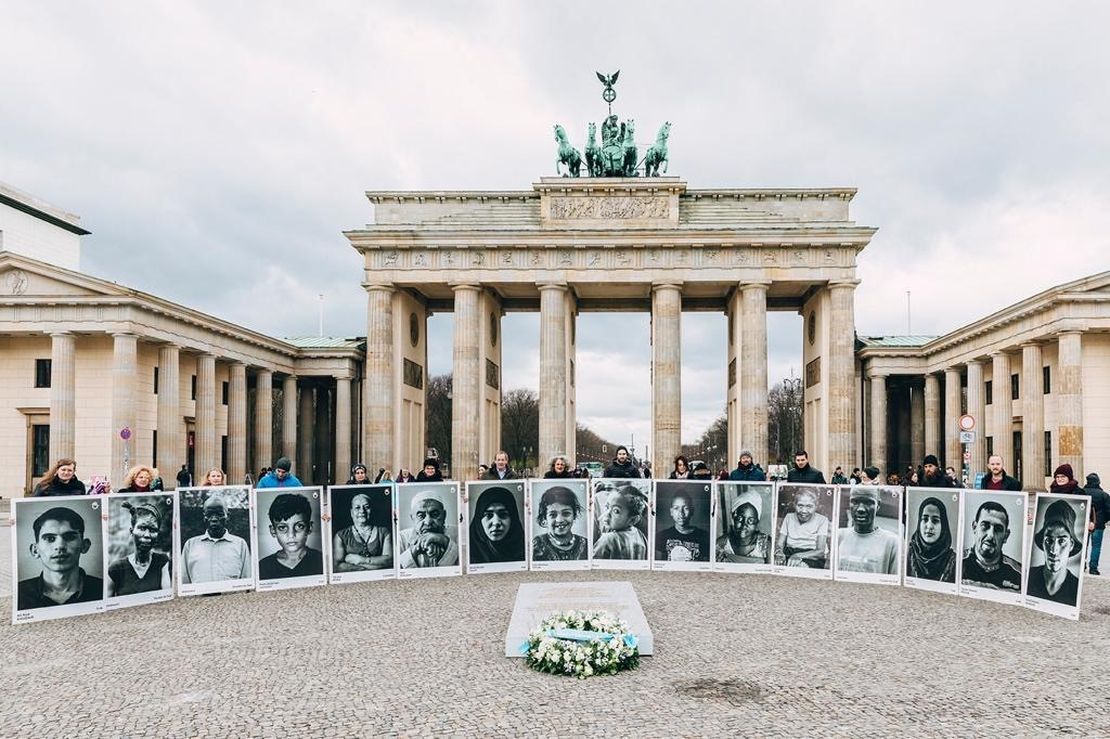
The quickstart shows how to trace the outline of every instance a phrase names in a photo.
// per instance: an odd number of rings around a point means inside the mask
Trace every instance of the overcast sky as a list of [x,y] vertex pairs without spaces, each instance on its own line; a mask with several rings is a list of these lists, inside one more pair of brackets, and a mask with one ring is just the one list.
[[[366,189],[526,189],[540,176],[554,174],[553,122],[577,132],[604,113],[594,72],[621,70],[615,111],[652,131],[664,120],[672,121],[670,172],[694,187],[858,187],[853,219],[881,230],[860,257],[855,321],[861,335],[906,333],[906,290],[912,291],[912,332],[944,333],[1039,291],[1110,267],[1110,43],[1110,3],[1049,2],[534,3],[440,3],[42,2],[4,2],[0,27],[0,179],[84,218],[84,270],[277,336],[316,334],[319,293],[324,293],[326,334],[364,335],[365,303],[358,256],[340,232],[372,220]],[[650,425],[648,315],[585,314],[579,325],[578,417],[610,439],[647,444]],[[692,441],[724,407],[726,348],[724,315],[687,313],[683,322],[683,438]],[[537,314],[508,315],[504,387],[537,387]],[[800,366],[800,319],[776,313],[769,324],[772,383]],[[430,319],[430,372],[450,371],[451,315]]]

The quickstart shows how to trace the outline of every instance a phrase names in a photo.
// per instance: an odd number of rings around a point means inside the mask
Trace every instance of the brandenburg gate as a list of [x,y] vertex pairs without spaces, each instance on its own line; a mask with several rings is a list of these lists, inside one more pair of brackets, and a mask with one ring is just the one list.
[[583,311],[651,311],[651,459],[654,470],[667,470],[680,450],[682,311],[721,311],[728,315],[728,377],[726,390],[730,462],[735,462],[741,448],[751,448],[759,462],[767,464],[768,341],[766,311],[796,311],[803,317],[804,439],[815,465],[824,469],[862,459],[856,415],[858,384],[854,354],[854,297],[857,254],[868,244],[876,229],[854,224],[848,211],[855,189],[689,189],[683,180],[671,176],[547,177],[521,191],[367,192],[375,214],[372,224],[345,234],[364,259],[364,286],[368,295],[363,452],[366,464],[393,468],[418,464],[423,455],[428,316],[435,311],[454,311],[451,474],[459,480],[475,477],[479,460],[490,460],[500,444],[502,317],[506,311],[540,311],[539,404],[539,458],[542,464],[559,452],[575,459],[575,323]]

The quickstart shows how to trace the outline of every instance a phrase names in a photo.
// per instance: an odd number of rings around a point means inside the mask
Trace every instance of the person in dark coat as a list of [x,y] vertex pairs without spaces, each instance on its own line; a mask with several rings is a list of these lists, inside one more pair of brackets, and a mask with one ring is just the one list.
[[70,459],[59,459],[52,465],[32,491],[32,496],[53,496],[82,495],[86,494],[86,485],[75,476],[76,461]]
[[1091,473],[1086,476],[1086,486],[1081,490],[1091,498],[1088,528],[1090,532],[1089,563],[1088,573],[1099,577],[1100,573],[1098,567],[1101,550],[1104,527],[1110,516],[1110,496],[1100,487],[1100,476],[1096,473]]
[[795,467],[789,471],[787,477],[787,482],[792,482],[815,484],[827,484],[822,472],[814,468],[809,464],[808,455],[806,451],[802,450],[795,454]]
[[988,459],[988,467],[989,473],[982,478],[980,489],[989,490],[1022,491],[1021,482],[1005,473],[1002,456],[993,453]]
[[509,466],[509,455],[503,450],[496,453],[494,465],[485,472],[479,479],[486,480],[509,480],[518,478]]
[[953,483],[939,466],[939,459],[934,455],[930,454],[925,456],[917,484],[918,487],[937,488],[949,488],[953,487]]
[[737,468],[731,471],[728,477],[729,481],[766,481],[766,475],[760,466],[754,463],[751,452],[743,449],[740,453]]
[[549,465],[549,470],[544,473],[544,479],[558,479],[571,478],[575,477],[574,471],[569,468],[569,464],[567,458],[562,455],[556,455],[551,461]]
[[1073,469],[1071,465],[1065,463],[1058,466],[1054,472],[1053,481],[1050,485],[1049,492],[1056,494],[1074,494],[1079,493],[1080,489],[1078,482],[1074,477]]
[[423,469],[416,475],[416,482],[436,482],[443,481],[443,477],[440,469],[439,460],[435,458],[428,458],[424,460]]
[[641,478],[641,474],[633,463],[627,447],[622,445],[617,447],[616,451],[616,455],[613,461],[605,470],[603,476],[606,478],[629,479],[637,479]]

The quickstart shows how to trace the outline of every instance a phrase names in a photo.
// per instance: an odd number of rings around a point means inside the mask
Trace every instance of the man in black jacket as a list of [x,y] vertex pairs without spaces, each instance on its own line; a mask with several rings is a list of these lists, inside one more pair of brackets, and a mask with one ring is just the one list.
[[989,490],[1022,491],[1022,487],[1019,481],[1005,473],[1002,455],[993,454],[988,457],[988,474],[982,478],[980,489]]
[[503,450],[496,453],[494,466],[490,468],[484,473],[480,475],[480,479],[485,480],[501,480],[516,479],[516,475],[509,466],[509,455]]
[[633,464],[627,447],[622,445],[617,447],[616,452],[616,456],[610,466],[605,469],[604,478],[632,479],[641,477],[639,470]]
[[788,472],[787,482],[794,482],[816,484],[827,484],[822,472],[814,468],[809,464],[807,451],[802,450],[795,453],[795,467]]
[[1096,473],[1091,473],[1086,476],[1086,484],[1082,491],[1091,497],[1089,526],[1094,525],[1090,528],[1089,565],[1088,573],[1099,577],[1100,573],[1098,567],[1104,528],[1110,515],[1110,496],[1100,486],[1100,476]]
[[936,488],[948,488],[953,487],[953,484],[946,474],[940,468],[938,459],[933,453],[925,456],[923,461],[922,472],[919,476],[917,487]]

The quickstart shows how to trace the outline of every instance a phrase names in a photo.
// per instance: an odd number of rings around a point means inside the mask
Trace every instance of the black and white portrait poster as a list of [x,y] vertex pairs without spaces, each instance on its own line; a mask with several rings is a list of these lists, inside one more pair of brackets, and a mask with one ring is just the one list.
[[717,500],[714,513],[714,530],[716,538],[713,556],[714,570],[756,573],[772,573],[775,548],[773,527],[775,522],[774,507],[774,484],[763,482],[722,482],[717,483]]
[[104,558],[107,563],[106,592],[106,609],[139,605],[169,600],[174,597],[173,577],[176,551],[173,545],[173,520],[175,492],[157,493],[116,493],[106,497],[107,517]]
[[601,479],[593,480],[592,491],[592,538],[591,567],[615,569],[648,569],[650,565],[650,504],[653,480],[639,479]]
[[1023,556],[1027,498],[1024,492],[964,490],[961,508],[962,527],[960,544],[959,595],[1011,604],[1022,604]]
[[17,624],[103,612],[105,607],[104,561],[102,508],[105,496],[58,496],[56,497],[13,499],[10,517],[12,549],[12,623]]
[[835,486],[797,483],[781,483],[776,488],[776,535],[773,573],[782,575],[820,579],[832,579],[832,556],[833,538],[832,523],[835,519],[836,507]]
[[396,487],[396,513],[399,531],[396,553],[400,578],[411,578],[462,575],[462,570],[459,541],[460,509],[459,485],[455,482],[421,483],[402,484]]
[[1079,617],[1082,590],[1082,571],[1086,553],[1090,498],[1084,495],[1038,493],[1036,497],[1033,533],[1025,585],[1025,606],[1076,621]]
[[891,585],[901,585],[903,541],[901,519],[903,489],[899,486],[876,486],[859,485],[850,487],[842,486],[839,490],[838,525],[836,535],[834,576],[836,580]]
[[654,483],[654,530],[652,568],[662,570],[712,570],[712,549],[711,519],[713,496],[713,485],[710,481],[698,480],[661,480]]
[[589,568],[590,550],[589,542],[588,481],[583,479],[530,480],[530,565],[532,570],[583,570]]
[[176,570],[179,596],[184,596],[254,589],[254,576],[251,552],[251,501],[250,488],[246,486],[210,486],[195,488],[177,488],[175,520],[176,539],[175,548],[179,553]]
[[467,524],[465,531],[466,572],[470,574],[527,570],[525,494],[525,482],[521,480],[500,480],[489,482],[470,482],[466,484]]
[[960,489],[951,489],[909,487],[906,492],[905,586],[950,594],[957,594],[957,572],[959,561],[957,535],[963,528],[960,518]]
[[322,527],[322,487],[282,488],[254,489],[254,565],[257,591],[262,591],[324,585],[326,581],[325,566],[325,543]]
[[336,584],[396,578],[397,574],[395,551],[395,530],[393,516],[395,488],[392,484],[373,485],[346,485],[329,487],[327,491],[329,520],[325,522],[326,539],[331,541],[329,583]]

